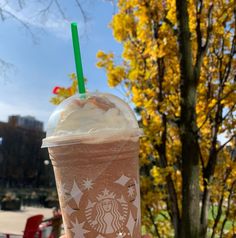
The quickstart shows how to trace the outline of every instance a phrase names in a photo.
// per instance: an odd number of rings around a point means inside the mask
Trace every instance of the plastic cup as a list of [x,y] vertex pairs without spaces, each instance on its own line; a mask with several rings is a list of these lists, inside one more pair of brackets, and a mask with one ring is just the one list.
[[138,157],[139,149],[139,137],[141,134],[138,124],[132,111],[126,103],[117,97],[110,94],[93,93],[72,96],[60,104],[52,114],[48,123],[47,136],[43,141],[42,147],[48,147],[49,154],[53,165],[61,209],[67,238],[73,237],[86,238],[137,238],[141,237],[141,220],[140,201]]

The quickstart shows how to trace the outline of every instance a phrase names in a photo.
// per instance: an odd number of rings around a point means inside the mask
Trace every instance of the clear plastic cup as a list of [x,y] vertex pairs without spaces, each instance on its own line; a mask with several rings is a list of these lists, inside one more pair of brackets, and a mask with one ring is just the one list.
[[61,209],[67,238],[73,237],[86,238],[114,238],[118,237],[133,238],[137,238],[141,237],[141,222],[138,157],[139,151],[139,136],[142,134],[134,114],[128,105],[123,101],[117,97],[110,94],[94,93],[88,93],[88,94],[76,95],[69,98],[61,103],[52,114],[48,123],[47,136],[43,141],[42,147],[48,147],[49,154],[53,165]]

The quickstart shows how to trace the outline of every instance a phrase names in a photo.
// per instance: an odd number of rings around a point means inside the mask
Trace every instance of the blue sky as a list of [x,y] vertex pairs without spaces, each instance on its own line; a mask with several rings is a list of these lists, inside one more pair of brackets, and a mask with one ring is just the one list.
[[[48,102],[52,96],[52,90],[54,86],[69,86],[70,82],[68,74],[75,71],[72,43],[69,22],[64,20],[54,11],[48,16],[46,21],[40,21],[36,13],[41,7],[32,2],[22,11],[10,7],[6,9],[15,14],[23,21],[28,23],[36,38],[37,43],[35,43],[29,32],[18,22],[10,19],[0,23],[0,58],[15,66],[11,69],[7,70],[7,76],[0,72],[0,121],[7,121],[8,115],[19,114],[23,116],[31,115],[44,122],[46,122],[50,114],[55,107]],[[107,85],[105,72],[103,70],[96,68],[96,54],[98,50],[103,50],[106,52],[112,51],[119,55],[122,51],[122,46],[115,41],[112,35],[112,31],[108,26],[115,8],[109,3],[101,0],[91,1],[84,6],[90,19],[85,27],[81,15],[73,0],[69,5],[67,0],[61,1],[72,21],[78,22],[80,33],[81,52],[83,60],[84,75],[88,79],[88,83],[87,87],[89,91],[99,90],[100,91],[113,93],[119,95],[119,92],[115,89],[110,89]]]

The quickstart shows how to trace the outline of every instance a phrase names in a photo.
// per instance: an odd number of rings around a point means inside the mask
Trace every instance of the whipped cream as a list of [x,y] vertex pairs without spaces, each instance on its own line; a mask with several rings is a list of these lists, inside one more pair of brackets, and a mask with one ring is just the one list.
[[75,99],[68,104],[65,108],[58,113],[60,113],[57,124],[54,131],[54,136],[69,134],[88,134],[101,131],[108,130],[123,130],[128,129],[133,126],[131,126],[131,122],[127,120],[127,119],[121,110],[117,108],[115,104],[111,102],[105,97],[99,97],[93,96],[87,99],[81,100]]
[[137,141],[138,139],[143,133],[139,126],[134,114],[128,104],[116,96],[109,94],[99,93],[89,93],[81,95],[75,95],[65,100],[54,110],[49,119],[47,127],[47,136],[43,140],[42,148],[76,144],[81,143],[95,143],[110,142],[116,140],[130,140]]

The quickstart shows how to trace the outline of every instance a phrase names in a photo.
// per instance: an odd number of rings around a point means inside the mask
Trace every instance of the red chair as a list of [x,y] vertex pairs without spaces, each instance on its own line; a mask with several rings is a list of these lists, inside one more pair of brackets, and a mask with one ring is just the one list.
[[[41,233],[39,229],[39,225],[41,224],[43,219],[43,215],[34,215],[36,216],[29,217],[27,220],[25,228],[23,232],[23,238],[34,238],[36,237],[41,238]],[[15,234],[6,234],[6,238],[10,238],[10,235],[14,235],[15,237]],[[36,236],[37,235],[39,236]]]

